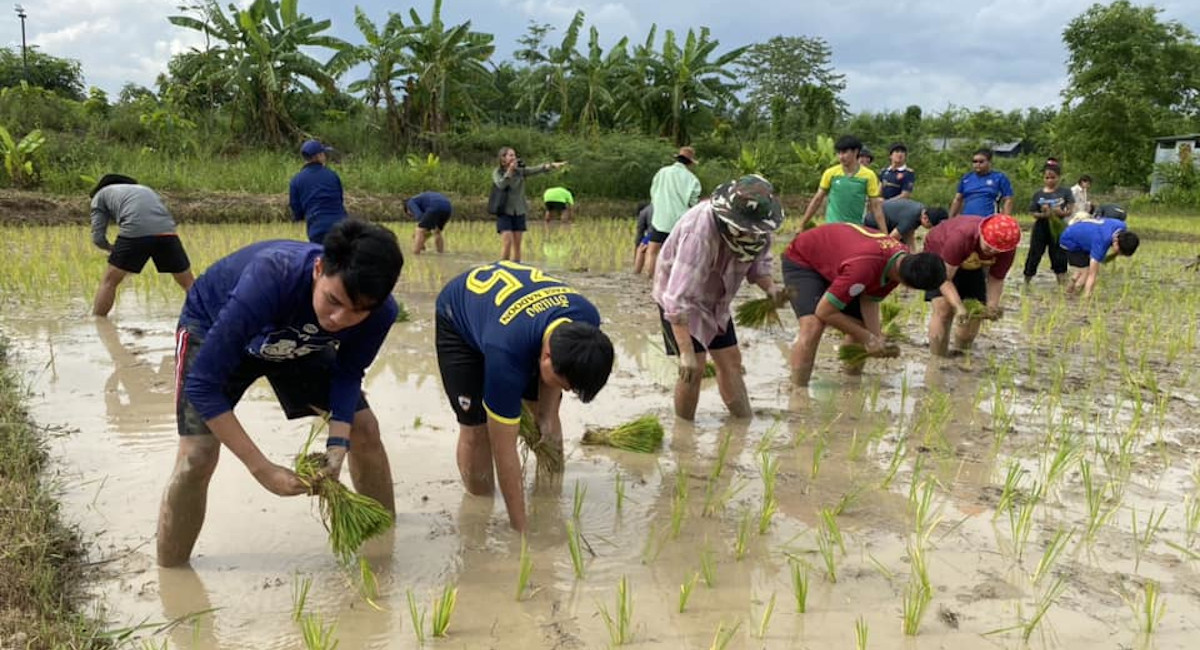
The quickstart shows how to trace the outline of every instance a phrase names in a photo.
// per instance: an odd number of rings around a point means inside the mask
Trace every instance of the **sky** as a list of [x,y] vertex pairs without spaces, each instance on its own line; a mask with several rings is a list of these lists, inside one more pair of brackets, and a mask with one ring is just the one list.
[[[588,25],[595,25],[606,48],[623,36],[641,43],[654,23],[661,33],[670,28],[681,34],[707,25],[723,51],[780,35],[822,37],[831,47],[833,68],[847,77],[844,97],[852,112],[898,110],[915,103],[930,114],[952,105],[974,109],[983,106],[1005,110],[1058,105],[1066,80],[1066,54],[1061,35],[1067,24],[1092,4],[1090,0],[1002,0],[974,3],[957,0],[861,0],[837,3],[790,0],[742,0],[736,4],[701,0],[444,0],[443,20],[451,25],[470,20],[474,30],[494,34],[497,50],[493,60],[509,60],[531,21],[556,26],[548,41],[556,44],[577,8],[585,11]],[[27,14],[27,41],[47,54],[81,61],[86,85],[100,87],[114,96],[127,81],[150,86],[173,55],[201,44],[198,33],[171,25],[166,18],[177,13],[182,0],[21,0]],[[300,11],[315,18],[332,20],[331,34],[358,44],[363,41],[352,20],[356,3],[380,26],[390,10],[406,14],[411,6],[427,21],[434,0],[413,5],[381,0],[338,1],[300,0]],[[1200,33],[1200,2],[1193,0],[1160,0],[1161,20],[1176,20]],[[0,44],[17,49],[21,43],[20,20],[12,10],[5,20],[0,13]],[[325,60],[329,54],[319,49],[314,54]]]

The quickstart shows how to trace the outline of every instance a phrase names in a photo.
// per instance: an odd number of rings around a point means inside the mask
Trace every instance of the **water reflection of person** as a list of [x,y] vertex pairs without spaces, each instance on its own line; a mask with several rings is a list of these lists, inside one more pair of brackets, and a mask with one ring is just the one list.
[[[109,424],[120,433],[129,432],[143,432],[156,426],[169,424],[174,416],[173,383],[174,367],[173,354],[163,354],[157,366],[141,358],[123,343],[117,326],[106,318],[96,318],[95,323],[98,337],[113,362],[113,368],[104,384],[104,398]],[[140,330],[133,330],[134,336],[139,335]]]
[[213,606],[205,585],[195,570],[187,566],[176,568],[158,568],[159,595],[164,621],[181,621],[169,629],[171,646],[182,648],[221,648],[215,633],[217,611]]

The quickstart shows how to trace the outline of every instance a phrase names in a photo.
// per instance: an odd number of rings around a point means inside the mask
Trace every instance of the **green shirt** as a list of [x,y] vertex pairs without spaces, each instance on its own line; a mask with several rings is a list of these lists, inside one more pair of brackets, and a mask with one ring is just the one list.
[[868,198],[877,198],[881,196],[878,178],[870,169],[860,165],[854,174],[846,174],[839,163],[827,169],[823,174],[818,188],[828,193],[825,217],[827,223],[845,223],[862,224],[864,211]]
[[563,187],[553,187],[546,190],[543,195],[543,202],[558,202],[567,205],[574,205],[573,197],[570,191]]
[[669,233],[684,213],[698,202],[701,191],[700,181],[684,164],[677,162],[659,170],[654,177],[650,193],[653,207],[652,226],[658,232]]

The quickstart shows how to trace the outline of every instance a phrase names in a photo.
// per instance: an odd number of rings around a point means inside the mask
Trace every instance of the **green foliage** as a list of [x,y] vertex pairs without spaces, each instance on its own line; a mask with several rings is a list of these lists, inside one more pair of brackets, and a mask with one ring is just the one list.
[[42,129],[48,131],[72,131],[82,128],[85,123],[85,118],[82,104],[45,89],[19,82],[16,86],[3,88],[0,92],[0,122],[13,132],[26,132],[36,129]]
[[29,46],[26,50],[27,68],[20,48],[0,48],[0,88],[16,87],[24,83],[36,88],[40,88],[66,99],[81,100],[85,97],[81,64],[77,60],[55,57],[41,52],[37,46]]
[[34,130],[28,133],[18,141],[4,127],[0,126],[0,154],[3,158],[4,168],[9,181],[16,187],[29,187],[37,184],[38,180],[34,165],[33,156],[45,143],[46,139],[40,130]]
[[839,97],[845,88],[845,76],[835,72],[831,64],[832,50],[822,37],[776,36],[767,41],[750,46],[740,63],[741,72],[747,83],[747,105],[759,112],[758,118],[770,120],[770,132],[773,138],[811,137],[814,133],[830,133],[835,122],[846,113],[846,103]]

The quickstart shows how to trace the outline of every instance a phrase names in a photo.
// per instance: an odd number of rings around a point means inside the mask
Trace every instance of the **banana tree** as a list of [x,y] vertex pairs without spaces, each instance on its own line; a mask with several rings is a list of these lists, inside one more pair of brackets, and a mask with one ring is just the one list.
[[403,62],[404,67],[415,76],[415,84],[406,100],[415,105],[423,130],[436,137],[449,129],[452,114],[478,116],[481,110],[471,91],[473,86],[487,82],[489,73],[484,64],[495,50],[492,35],[471,31],[471,21],[447,28],[441,18],[442,0],[434,0],[430,20],[425,23],[415,9],[410,9],[410,34]]
[[330,68],[339,73],[360,63],[367,63],[368,69],[366,76],[349,84],[347,90],[352,93],[362,93],[366,103],[377,109],[382,102],[384,108],[386,130],[393,144],[400,144],[404,139],[408,127],[403,118],[395,90],[405,76],[412,72],[407,68],[403,51],[410,45],[414,35],[403,25],[402,16],[390,12],[381,31],[361,8],[355,6],[355,23],[364,38],[365,44],[350,46],[338,52],[330,61]]
[[580,132],[594,134],[599,131],[602,115],[611,118],[615,103],[614,94],[610,89],[617,85],[616,81],[626,75],[626,70],[628,65],[627,38],[623,38],[605,54],[601,48],[597,29],[593,25],[590,29],[587,56],[576,56],[571,65],[571,76],[575,86],[574,94],[582,99],[582,105],[578,112],[577,125]]
[[45,144],[46,140],[40,129],[32,130],[17,142],[5,127],[0,126],[0,154],[3,158],[4,166],[6,172],[13,185],[17,187],[27,187],[36,184],[37,179],[32,158],[33,154]]
[[711,39],[709,29],[703,26],[698,34],[690,29],[682,47],[678,45],[673,30],[667,30],[660,56],[651,66],[653,85],[648,91],[663,96],[669,101],[669,112],[661,121],[661,135],[670,136],[677,146],[685,144],[689,141],[689,127],[704,109],[710,109],[719,104],[737,105],[735,93],[741,86],[723,80],[735,81],[737,77],[732,67],[750,46],[731,50],[714,59],[710,59],[720,42]]

